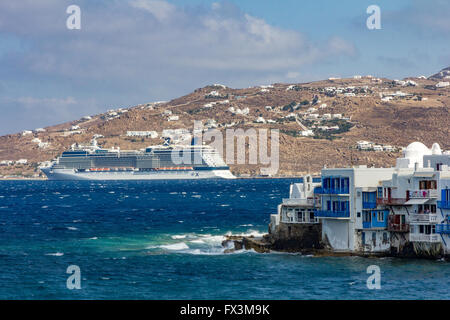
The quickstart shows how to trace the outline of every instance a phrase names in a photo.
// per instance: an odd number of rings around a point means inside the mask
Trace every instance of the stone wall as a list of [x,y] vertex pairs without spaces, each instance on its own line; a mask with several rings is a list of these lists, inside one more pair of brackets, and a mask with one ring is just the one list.
[[321,235],[322,231],[321,224],[304,224],[284,223],[280,222],[280,224],[274,228],[273,232],[269,233],[268,240],[271,244],[272,249],[277,251],[298,252],[304,252],[314,250],[323,249],[324,246],[321,240]]

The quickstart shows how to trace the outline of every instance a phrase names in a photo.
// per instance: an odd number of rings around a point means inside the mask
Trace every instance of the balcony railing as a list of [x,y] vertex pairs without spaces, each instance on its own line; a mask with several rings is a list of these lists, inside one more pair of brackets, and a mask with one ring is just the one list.
[[375,229],[373,228],[381,229],[385,229],[388,227],[388,223],[387,221],[383,221],[381,222],[373,220],[373,221],[366,222],[368,221],[363,222],[363,229]]
[[411,242],[440,242],[440,239],[438,234],[426,234],[414,233],[410,233],[409,238]]
[[408,190],[408,194],[409,198],[413,199],[414,198],[418,198],[422,199],[424,198],[428,199],[437,198],[438,194],[437,190],[433,189],[425,189],[421,190]]
[[367,202],[363,201],[363,209],[375,209],[377,205],[377,202],[376,201],[372,202]]
[[445,223],[447,224],[437,224],[436,227],[436,233],[439,234],[450,234],[450,223]]
[[349,218],[350,216],[350,212],[348,211],[341,211],[323,210],[317,210],[315,211],[315,215],[316,217],[327,218]]
[[304,224],[319,223],[319,219],[316,217],[311,217],[308,212],[308,214],[302,216],[298,216],[297,214],[282,213],[284,214],[281,214],[281,222],[285,223]]
[[348,187],[338,188],[330,188],[316,187],[313,191],[317,194],[331,194],[335,195],[340,194],[349,194],[349,189]]
[[314,199],[295,198],[284,198],[283,197],[282,202],[284,205],[291,205],[308,206],[313,206],[314,204]]
[[437,214],[411,214],[410,218],[410,222],[413,224],[414,223],[436,223],[438,222],[438,218]]
[[295,217],[291,219],[283,216],[281,220],[281,222],[285,223],[302,224],[316,224],[320,222],[318,218],[316,217],[315,217],[312,219],[308,218],[306,219],[300,220],[296,218]]
[[404,198],[378,198],[376,203],[379,205],[404,205],[407,200]]
[[450,209],[450,201],[437,201],[437,204],[438,208],[445,209]]

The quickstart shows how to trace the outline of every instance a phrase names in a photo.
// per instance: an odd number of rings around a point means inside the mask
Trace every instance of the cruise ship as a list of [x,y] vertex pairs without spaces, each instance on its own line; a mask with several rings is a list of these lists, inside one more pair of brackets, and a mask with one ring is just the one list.
[[163,145],[153,146],[137,151],[122,151],[117,148],[105,149],[98,146],[97,142],[94,138],[89,146],[72,145],[71,149],[67,150],[47,167],[40,168],[49,180],[158,180],[181,179],[231,179],[235,178],[217,150],[207,145],[195,145],[194,140],[191,145],[172,145],[168,139]]

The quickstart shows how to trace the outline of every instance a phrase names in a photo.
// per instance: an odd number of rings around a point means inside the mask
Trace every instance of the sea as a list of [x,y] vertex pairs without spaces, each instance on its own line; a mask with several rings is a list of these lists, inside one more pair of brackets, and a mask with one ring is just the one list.
[[[0,299],[262,299],[450,299],[450,264],[441,260],[412,260],[392,258],[332,257],[316,257],[309,255],[278,253],[260,253],[242,250],[225,254],[222,244],[225,235],[260,235],[267,232],[270,215],[275,213],[281,200],[288,197],[289,185],[299,179],[239,179],[231,180],[91,182],[87,181],[0,181]],[[366,271],[373,264],[380,268],[380,289],[368,289],[367,282],[371,274]],[[73,275],[79,276],[79,283],[74,287]]]

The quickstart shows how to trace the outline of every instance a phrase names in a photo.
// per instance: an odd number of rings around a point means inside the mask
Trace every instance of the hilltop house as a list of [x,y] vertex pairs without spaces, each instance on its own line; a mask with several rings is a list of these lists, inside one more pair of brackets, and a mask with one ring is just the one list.
[[155,131],[127,131],[127,134],[125,134],[129,137],[149,137],[153,139],[158,137],[158,133]]
[[436,85],[437,88],[442,88],[446,87],[450,85],[450,82],[438,82]]
[[168,121],[177,121],[179,120],[179,116],[177,115],[172,115],[168,117]]

